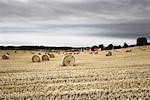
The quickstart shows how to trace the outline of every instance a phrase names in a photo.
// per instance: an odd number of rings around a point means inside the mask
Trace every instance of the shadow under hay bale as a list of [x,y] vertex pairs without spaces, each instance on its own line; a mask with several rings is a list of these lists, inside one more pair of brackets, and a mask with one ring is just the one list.
[[129,50],[126,50],[126,52],[131,52],[131,49],[127,49]]
[[32,58],[32,62],[40,62],[41,61],[39,56],[38,55],[34,55]]
[[49,61],[49,59],[48,55],[43,55],[42,57],[42,61]]
[[106,54],[106,56],[112,56],[112,52],[110,51],[109,50]]
[[63,66],[75,66],[75,57],[71,55],[68,55],[64,57],[63,62],[62,61]]
[[48,54],[50,58],[55,58],[54,54]]
[[2,59],[9,59],[9,55],[5,54],[6,55],[2,55]]

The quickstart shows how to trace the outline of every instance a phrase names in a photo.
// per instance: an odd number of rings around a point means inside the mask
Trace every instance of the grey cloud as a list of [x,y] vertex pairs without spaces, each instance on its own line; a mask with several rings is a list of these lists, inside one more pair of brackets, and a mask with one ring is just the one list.
[[82,17],[86,19],[90,19],[94,18],[100,21],[100,18],[105,19],[112,20],[113,18],[117,20],[118,19],[124,18],[126,20],[130,20],[125,18],[133,17],[134,18],[149,17],[150,13],[148,13],[150,10],[149,6],[150,2],[150,1],[146,0],[121,0],[83,0],[83,2],[63,2],[63,0],[58,1],[50,0],[31,0],[27,2],[20,2],[13,0],[8,0],[8,2],[0,2],[0,6],[1,10],[0,11],[0,15],[1,19],[5,19],[6,17],[6,21],[11,19],[12,20],[18,20],[15,18],[20,18],[28,20],[33,20],[33,19],[37,21],[40,20],[52,20],[57,19],[57,21],[60,17],[60,21],[62,19],[66,19],[70,17],[78,17],[78,18]]
[[[65,35],[65,34],[89,36],[97,36],[101,37],[101,36],[129,38],[135,38],[139,36],[144,36],[149,37],[150,28],[150,9],[149,4],[150,6],[150,0],[1,0],[0,3],[0,34],[11,33],[24,33],[22,34],[29,33],[33,33],[38,34],[45,33],[51,35],[56,34],[60,34]],[[138,33],[143,33],[143,35],[142,35]]]
[[147,37],[145,38],[150,39],[150,33],[125,33],[123,34],[116,33],[112,34],[101,35],[103,38],[103,36],[107,37],[106,36],[108,37],[119,38],[125,38],[132,39],[136,39],[140,37]]

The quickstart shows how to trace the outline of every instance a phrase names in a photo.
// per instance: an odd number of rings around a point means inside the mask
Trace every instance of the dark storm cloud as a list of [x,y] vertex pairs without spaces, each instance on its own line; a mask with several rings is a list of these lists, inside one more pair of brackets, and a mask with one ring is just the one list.
[[36,33],[34,34],[49,33],[49,35],[51,35],[55,33],[59,35],[62,34],[69,34],[73,35],[74,34],[90,36],[109,36],[114,37],[131,38],[135,38],[142,35],[140,35],[140,33],[144,34],[142,36],[149,36],[150,28],[150,5],[150,0],[1,0],[0,3],[0,34],[9,33],[17,33],[15,32],[24,33]]

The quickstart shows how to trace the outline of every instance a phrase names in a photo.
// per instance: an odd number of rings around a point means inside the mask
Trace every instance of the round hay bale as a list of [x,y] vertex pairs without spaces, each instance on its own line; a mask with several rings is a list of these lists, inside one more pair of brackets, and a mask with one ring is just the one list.
[[131,52],[131,49],[127,49],[129,50],[126,50],[126,52]]
[[33,52],[31,52],[31,54],[36,54]]
[[55,58],[55,55],[54,54],[50,54],[50,58]]
[[68,55],[68,53],[64,53],[64,55]]
[[70,52],[69,54],[71,55],[73,53]]
[[5,54],[6,55],[2,55],[2,59],[9,59],[9,55]]
[[55,58],[54,54],[48,54],[50,58]]
[[32,58],[32,62],[40,62],[41,61],[39,56],[38,55],[34,55]]
[[63,63],[63,66],[74,66],[75,64],[75,57],[71,55],[66,55],[68,56],[65,56],[62,63]]
[[140,50],[145,51],[146,49],[147,48],[139,47]]
[[8,51],[6,54],[9,55],[10,55]]
[[45,52],[45,55],[49,54],[47,53],[49,52]]
[[94,54],[98,54],[98,51],[94,53]]
[[43,55],[42,58],[43,61],[49,61],[49,59],[48,55]]
[[109,50],[106,54],[106,56],[112,56],[112,52],[110,51]]

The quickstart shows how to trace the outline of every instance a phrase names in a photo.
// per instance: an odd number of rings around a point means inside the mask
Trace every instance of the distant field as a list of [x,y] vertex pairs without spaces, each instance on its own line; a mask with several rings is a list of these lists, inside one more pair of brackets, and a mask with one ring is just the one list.
[[[124,49],[112,50],[112,56],[106,56],[106,51],[101,51],[97,54],[90,54],[90,52],[82,52],[79,54],[74,55],[76,62],[76,66],[62,66],[62,60],[65,55],[61,51],[61,54],[53,53],[55,56],[55,58],[50,58],[50,61],[45,61],[37,63],[32,63],[32,59],[31,59],[34,54],[31,54],[31,51],[17,51],[17,53],[14,51],[6,51],[0,50],[0,56],[8,52],[10,53],[10,59],[6,60],[2,60],[0,57],[0,99],[18,99],[25,100],[23,99],[32,100],[51,100],[55,99],[60,100],[64,99],[65,100],[69,99],[70,100],[74,99],[83,100],[103,99],[134,100],[141,100],[145,99],[150,100],[150,46],[144,46],[142,47],[138,47],[128,48]],[[45,54],[45,52],[39,51],[32,51],[38,55],[38,53]],[[128,49],[131,49],[131,52],[124,52]]]

